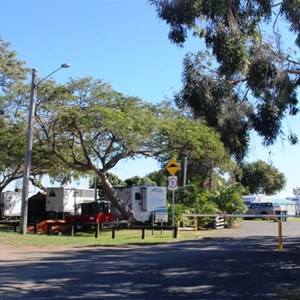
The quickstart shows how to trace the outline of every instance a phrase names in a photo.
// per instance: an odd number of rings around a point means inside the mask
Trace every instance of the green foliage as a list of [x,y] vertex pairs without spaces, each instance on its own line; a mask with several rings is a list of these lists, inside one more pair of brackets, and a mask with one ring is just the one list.
[[[103,185],[100,177],[94,174],[92,178],[89,182],[89,187],[91,188],[95,188],[95,182],[96,184],[96,188],[98,192],[98,195],[99,199],[103,200],[107,200],[107,197],[103,188]],[[125,187],[126,185],[126,183],[116,175],[112,173],[108,172],[107,177],[112,185],[112,186],[117,187]],[[96,183],[95,181],[96,178]]]
[[0,36],[0,87],[4,92],[8,92],[12,86],[25,79],[28,71],[24,66],[24,61],[19,60],[17,57],[17,53],[13,50],[9,49],[11,43],[5,42]]
[[284,174],[278,171],[278,169],[271,165],[266,163],[260,160],[253,163],[245,163],[240,166],[241,173],[236,175],[237,181],[247,188],[250,193],[253,194],[261,193],[269,195],[275,194],[275,193],[280,191],[284,188],[286,181]]
[[[155,154],[156,148],[156,137],[152,135],[152,132],[157,133],[157,129],[152,124],[156,124],[155,107],[144,103],[139,99],[132,97],[126,97],[121,94],[116,92],[108,85],[96,80],[94,81],[90,78],[85,78],[77,81],[71,80],[65,89],[70,92],[63,97],[58,96],[50,102],[42,103],[41,107],[39,123],[44,133],[40,136],[56,153],[63,161],[73,168],[83,171],[98,169],[96,165],[100,164],[100,169],[106,172],[114,167],[120,159],[130,158],[139,155],[151,156]],[[151,127],[153,131],[149,130]]]
[[[218,209],[213,200],[213,194],[209,192],[200,189],[196,186],[192,185],[188,185],[188,186],[181,188],[176,191],[175,203],[180,207],[180,214],[210,214],[217,213]],[[200,226],[204,226],[210,222],[211,222],[210,218],[202,217],[198,219]],[[184,218],[177,221],[182,221],[186,224],[188,224],[190,220]],[[178,216],[179,214],[177,211],[176,213]],[[176,208],[177,210],[177,205]]]
[[161,170],[152,172],[146,175],[146,177],[147,177],[158,186],[167,186],[167,175],[165,170],[164,172],[161,168]]
[[175,110],[165,103],[154,105],[146,103],[137,98],[123,95],[115,91],[107,84],[91,78],[84,78],[77,80],[71,80],[63,87],[53,87],[49,85],[40,92],[45,98],[38,107],[38,116],[37,120],[41,131],[39,135],[39,151],[50,149],[61,162],[71,169],[85,173],[92,171],[100,177],[103,186],[103,190],[110,201],[124,214],[127,208],[116,198],[108,176],[108,171],[112,170],[121,160],[138,157],[155,157],[163,161],[181,153],[187,153],[194,158],[202,161],[209,160],[211,168],[223,165],[229,158],[217,134],[211,129],[206,126],[199,120],[192,120],[183,116],[180,111]]
[[[242,214],[246,211],[246,207],[242,198],[242,194],[244,193],[244,188],[239,184],[235,184],[227,187],[222,187],[219,192],[212,193],[206,190],[199,189],[197,186],[191,185],[181,188],[177,190],[175,199],[176,207],[179,211],[175,213],[179,217],[180,214],[215,214],[219,213],[236,214]],[[211,223],[211,218],[205,217],[199,217],[199,225],[204,226]],[[237,220],[237,218],[229,217],[231,218],[226,218],[227,225],[232,226]],[[178,221],[182,221],[187,224],[190,221],[186,219],[181,219]]]
[[[163,0],[149,0],[156,8],[158,16],[168,24],[170,28],[169,39],[177,45],[182,46],[188,37],[190,31],[197,37],[204,40],[207,51],[194,55],[188,54],[184,62],[183,81],[183,89],[174,97],[179,108],[190,108],[195,118],[200,118],[219,133],[222,141],[233,157],[240,162],[246,156],[249,145],[249,132],[254,129],[263,139],[264,145],[273,145],[280,136],[293,144],[298,142],[297,136],[292,132],[284,133],[283,128],[283,121],[288,115],[293,116],[298,113],[298,105],[297,90],[300,80],[300,63],[296,53],[284,48],[285,45],[281,39],[281,28],[288,26],[295,37],[295,46],[300,48],[300,4],[298,0],[282,1],[274,5],[272,0],[239,1]],[[262,32],[267,32],[268,36],[264,36]],[[262,31],[262,26],[268,29]]]
[[205,121],[207,125],[213,128],[220,134],[220,138],[226,148],[238,160],[242,160],[247,152],[249,139],[248,131],[249,127],[245,114],[249,109],[248,103],[239,103],[238,93],[231,89],[231,85],[223,78],[216,77],[213,73],[208,71],[212,57],[207,53],[200,52],[196,54],[187,54],[184,61],[183,82],[183,89],[175,96],[175,100],[180,109],[187,106],[192,109],[195,118],[199,118]]
[[[26,125],[24,122],[23,114],[28,112],[24,107],[24,100],[25,102],[24,92],[21,92],[22,81],[26,78],[27,70],[24,66],[24,62],[18,59],[15,51],[9,49],[10,44],[6,42],[0,37],[0,138],[0,192],[10,183],[14,180],[22,177],[23,173],[24,152],[26,136]],[[26,91],[26,86],[22,88]]]
[[20,124],[9,124],[4,121],[0,127],[0,154],[1,158],[0,163],[0,191],[4,189],[10,182],[14,180],[22,177],[23,173],[23,169],[24,151],[26,135],[24,129],[24,127]]
[[143,177],[135,176],[130,178],[129,178],[125,180],[125,183],[127,187],[136,186],[154,186],[156,185],[154,181],[147,177]]
[[[242,198],[243,193],[244,195],[245,189],[242,185],[238,184],[234,184],[227,187],[223,187],[220,191],[214,198],[214,201],[222,213],[231,214],[244,214],[246,211],[246,206]],[[237,221],[237,218],[233,217],[228,217],[227,219],[226,217],[226,223],[230,226],[234,225],[232,224]]]
[[[220,140],[219,135],[212,129],[204,125],[203,121],[182,117],[174,120],[165,119],[165,127],[164,131],[166,135],[165,141],[168,141],[165,153],[160,156],[162,167],[164,167],[171,157],[175,157],[181,166],[181,170],[183,169],[185,157],[188,157],[189,165],[187,169],[187,176],[188,182],[200,177],[202,183],[206,182],[211,176],[213,172],[228,170],[230,163],[230,158],[228,154]],[[181,171],[179,176],[182,176],[183,172]]]
[[300,46],[300,26],[299,22],[300,16],[300,4],[298,0],[283,0],[282,3],[280,10],[281,15],[285,17],[287,21],[290,25],[289,30],[297,35],[296,42],[299,48]]

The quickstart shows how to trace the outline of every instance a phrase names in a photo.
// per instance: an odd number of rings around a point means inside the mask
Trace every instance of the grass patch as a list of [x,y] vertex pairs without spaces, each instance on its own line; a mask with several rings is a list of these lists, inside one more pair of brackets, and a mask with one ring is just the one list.
[[139,244],[162,243],[168,243],[182,240],[195,239],[205,236],[213,235],[214,230],[202,231],[194,232],[196,231],[180,231],[177,238],[173,238],[171,230],[157,230],[153,231],[147,229],[145,239],[142,239],[142,230],[116,230],[115,239],[112,239],[112,234],[111,230],[101,230],[98,238],[95,239],[94,232],[84,233],[77,233],[73,236],[65,235],[55,236],[57,235],[35,234],[29,234],[23,235],[11,230],[3,230],[3,227],[0,231],[0,244],[14,246],[33,246],[64,245],[77,246],[75,245],[88,246],[105,246]]
[[287,220],[289,222],[300,222],[300,217],[288,217]]
[[197,234],[194,232],[180,232],[178,237],[175,240],[172,236],[172,231],[154,231],[152,235],[152,230],[147,230],[145,239],[141,239],[141,230],[124,230],[116,231],[115,239],[112,239],[112,232],[107,230],[105,231],[100,231],[99,237],[95,239],[94,233],[77,233],[73,236],[62,235],[60,236],[41,234],[29,234],[23,235],[15,232],[7,231],[0,231],[0,245],[21,246],[33,246],[64,245],[77,246],[75,245],[88,246],[103,246],[139,244],[158,243],[172,242],[180,240],[193,239],[199,238],[203,234]]

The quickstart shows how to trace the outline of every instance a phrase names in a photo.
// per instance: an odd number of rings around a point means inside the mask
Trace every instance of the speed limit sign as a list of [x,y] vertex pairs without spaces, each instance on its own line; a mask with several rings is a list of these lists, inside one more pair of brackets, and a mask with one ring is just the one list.
[[169,176],[168,179],[168,189],[171,190],[177,190],[178,186],[177,188],[177,176]]

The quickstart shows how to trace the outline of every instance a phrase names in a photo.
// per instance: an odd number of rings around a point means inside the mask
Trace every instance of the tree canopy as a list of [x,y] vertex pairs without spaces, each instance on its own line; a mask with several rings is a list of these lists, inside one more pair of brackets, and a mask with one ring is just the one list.
[[[156,157],[163,164],[172,157],[179,157],[187,153],[196,160],[203,161],[208,160],[210,169],[224,168],[229,158],[216,132],[208,127],[200,120],[192,120],[186,117],[169,103],[161,103],[154,105],[144,102],[140,99],[124,95],[114,90],[107,83],[87,77],[76,80],[72,79],[64,85],[57,85],[51,78],[40,83],[37,95],[36,116],[37,125],[34,129],[34,139],[30,179],[32,183],[42,189],[41,176],[46,175],[53,179],[58,179],[63,185],[73,178],[77,179],[81,176],[96,173],[100,178],[104,192],[109,199],[126,218],[131,213],[116,196],[112,187],[108,174],[120,160],[136,158],[140,156]],[[8,49],[9,45],[1,40],[0,72],[2,77],[0,128],[1,140],[0,187],[1,191],[12,181],[22,177],[28,115],[28,107],[30,91],[30,85],[25,82],[29,73],[22,62],[17,60],[15,52]],[[11,69],[4,62],[9,62]]]
[[26,136],[24,128],[24,119],[22,116],[22,111],[24,108],[22,105],[22,97],[18,97],[20,88],[22,82],[26,77],[28,70],[24,67],[24,62],[18,59],[16,52],[10,49],[10,44],[4,41],[0,37],[0,138],[0,192],[10,183],[16,179],[21,178],[23,174],[23,167],[25,140]]
[[157,158],[171,156],[188,151],[194,156],[201,158],[207,157],[218,163],[223,163],[227,156],[219,137],[213,130],[208,128],[200,121],[195,121],[181,116],[179,111],[174,111],[167,105],[160,104],[154,105],[146,103],[137,98],[124,95],[115,91],[107,84],[91,78],[84,78],[77,80],[71,79],[65,86],[51,92],[51,102],[45,95],[43,101],[38,105],[37,120],[41,131],[38,136],[39,140],[37,150],[46,153],[50,150],[66,165],[70,168],[82,172],[93,171],[100,177],[105,194],[115,207],[126,217],[130,216],[130,211],[117,197],[107,175],[117,164],[120,160],[128,158],[135,158],[140,156]]
[[206,50],[193,54],[188,54],[184,62],[183,81],[183,87],[176,97],[177,104],[181,107],[189,107],[193,113],[195,117],[203,119],[220,133],[222,141],[239,162],[246,156],[249,143],[249,133],[253,128],[263,139],[264,145],[272,145],[278,137],[287,138],[294,145],[298,140],[296,135],[290,128],[286,133],[283,129],[283,119],[298,114],[298,104],[297,91],[300,81],[300,62],[296,52],[284,47],[281,38],[284,34],[284,26],[288,26],[296,48],[300,46],[300,2],[296,0],[286,0],[276,3],[270,0],[239,1],[165,0],[148,0],[156,7],[158,16],[170,26],[169,39],[177,45],[182,46],[191,33],[205,42]]
[[266,163],[260,160],[253,163],[245,163],[240,166],[241,171],[236,177],[237,181],[241,183],[251,194],[258,194],[260,193],[270,195],[274,194],[277,192],[281,191],[284,187],[286,183],[286,179],[283,173],[279,172],[278,169],[271,165]]

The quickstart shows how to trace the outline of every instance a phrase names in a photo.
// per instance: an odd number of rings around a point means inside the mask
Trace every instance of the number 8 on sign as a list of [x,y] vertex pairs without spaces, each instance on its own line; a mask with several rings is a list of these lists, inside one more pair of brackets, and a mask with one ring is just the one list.
[[177,176],[169,176],[168,179],[168,189],[171,190],[177,190]]

